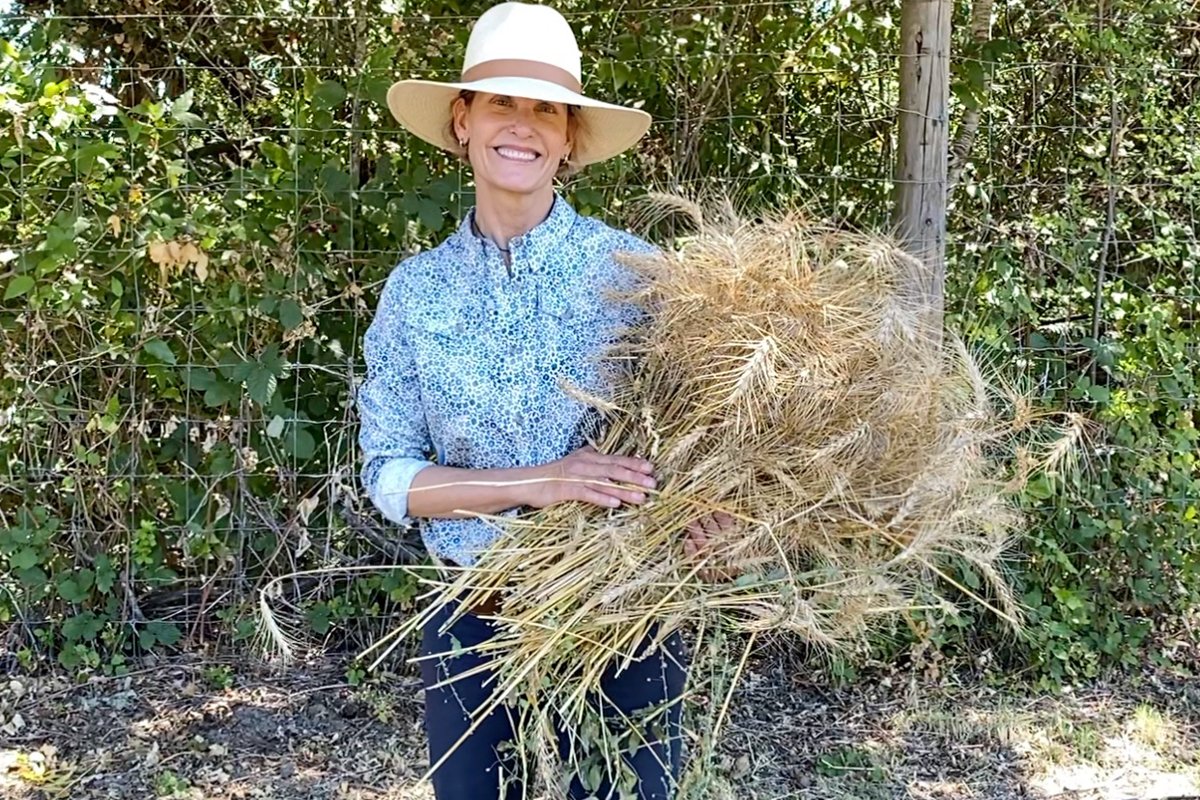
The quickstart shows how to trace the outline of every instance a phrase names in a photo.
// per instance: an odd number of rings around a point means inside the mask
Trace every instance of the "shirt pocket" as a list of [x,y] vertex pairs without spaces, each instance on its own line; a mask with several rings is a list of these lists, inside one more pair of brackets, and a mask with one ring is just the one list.
[[605,378],[604,357],[619,338],[619,321],[611,308],[600,299],[592,297],[565,297],[552,295],[541,298],[538,306],[536,323],[539,329],[542,352],[539,361],[542,380],[551,385],[557,384],[561,381],[593,393],[604,390]]
[[[479,406],[494,390],[492,373],[494,360],[489,333],[457,315],[430,313],[415,316],[409,320],[408,334],[416,359],[417,371],[428,415],[437,418],[460,418]],[[431,426],[436,424],[434,419],[430,419]]]
[[602,300],[595,298],[564,297],[557,295],[544,295],[539,298],[537,313],[541,324],[545,325],[550,332],[575,339],[588,339],[605,340],[611,338],[614,333],[615,316]]

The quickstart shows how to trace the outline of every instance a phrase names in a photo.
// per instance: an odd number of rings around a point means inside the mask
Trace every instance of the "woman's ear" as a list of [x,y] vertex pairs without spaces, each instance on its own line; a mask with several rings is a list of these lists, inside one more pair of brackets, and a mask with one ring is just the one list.
[[467,115],[468,107],[464,98],[459,97],[454,100],[452,107],[452,117],[454,134],[456,139],[461,143],[469,139],[467,128]]
[[565,139],[565,154],[564,158],[568,158],[574,150],[579,131],[579,120],[576,111],[572,108],[569,112],[566,136]]

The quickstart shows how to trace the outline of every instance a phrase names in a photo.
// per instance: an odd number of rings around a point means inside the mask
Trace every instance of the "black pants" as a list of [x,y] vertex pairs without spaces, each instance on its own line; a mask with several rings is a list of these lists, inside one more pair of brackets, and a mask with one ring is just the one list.
[[[597,705],[607,716],[632,715],[641,710],[671,703],[664,716],[640,733],[644,744],[625,756],[625,763],[638,775],[636,788],[638,800],[671,800],[679,775],[681,756],[681,702],[686,676],[682,640],[677,632],[652,654],[632,663],[618,674],[614,667],[604,674],[601,685],[602,700]],[[424,626],[421,655],[442,655],[420,661],[425,692],[425,722],[429,743],[431,764],[437,764],[471,726],[471,712],[485,704],[494,686],[489,670],[437,688],[429,687],[483,663],[486,656],[454,651],[486,641],[495,634],[492,623],[468,612],[444,633],[437,633],[451,615],[451,608],[443,608]],[[525,787],[504,744],[513,740],[513,712],[504,706],[496,709],[462,742],[431,776],[436,800],[524,800]],[[604,800],[618,795],[606,779],[590,793],[577,775],[571,781],[568,797],[572,800],[594,797]],[[558,730],[560,756],[571,746],[569,732]]]

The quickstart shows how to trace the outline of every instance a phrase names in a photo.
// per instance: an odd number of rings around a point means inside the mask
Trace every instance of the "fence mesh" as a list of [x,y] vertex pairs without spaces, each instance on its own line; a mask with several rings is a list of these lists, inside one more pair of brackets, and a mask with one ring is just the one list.
[[[359,489],[353,392],[363,374],[359,346],[385,277],[404,257],[445,237],[473,202],[469,171],[398,129],[380,99],[398,76],[456,79],[469,23],[481,9],[357,2],[347,8],[299,1],[237,3],[219,15],[179,2],[176,12],[105,13],[97,2],[14,4],[0,26],[8,42],[0,110],[3,143],[4,373],[0,524],[5,526],[3,596],[11,647],[47,648],[37,629],[86,617],[68,641],[90,641],[101,629],[142,631],[165,621],[195,640],[247,630],[248,602],[265,577],[304,568],[413,562],[421,557],[418,538],[381,520]],[[980,352],[1013,372],[1045,403],[1082,406],[1113,424],[1123,413],[1156,415],[1164,430],[1194,413],[1200,149],[1198,26],[1140,6],[1103,15],[1069,4],[1067,9],[1006,8],[985,45],[955,26],[953,135],[970,108],[981,113],[968,165],[950,196],[947,319]],[[582,42],[589,93],[647,108],[656,120],[641,148],[572,178],[561,189],[580,211],[626,226],[631,199],[650,189],[727,194],[749,212],[796,207],[840,225],[888,230],[895,149],[898,13],[883,4],[754,2],[735,4],[563,4]],[[1089,481],[1107,488],[1087,500],[1100,522],[1195,509],[1197,494],[1164,454],[1164,438],[1108,436],[1089,455]],[[407,580],[383,569],[372,578],[309,577],[291,584],[315,637],[368,637],[413,600]],[[1031,504],[1041,521],[1061,513],[1068,495],[1052,486]],[[646,232],[666,244],[670,228]]]

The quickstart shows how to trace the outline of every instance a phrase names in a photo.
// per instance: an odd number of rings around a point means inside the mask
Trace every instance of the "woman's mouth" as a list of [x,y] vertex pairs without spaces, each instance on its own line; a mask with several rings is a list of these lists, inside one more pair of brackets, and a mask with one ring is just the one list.
[[493,149],[499,156],[507,160],[515,161],[525,163],[530,163],[537,160],[541,155],[535,151],[526,149],[507,146],[500,146]]

